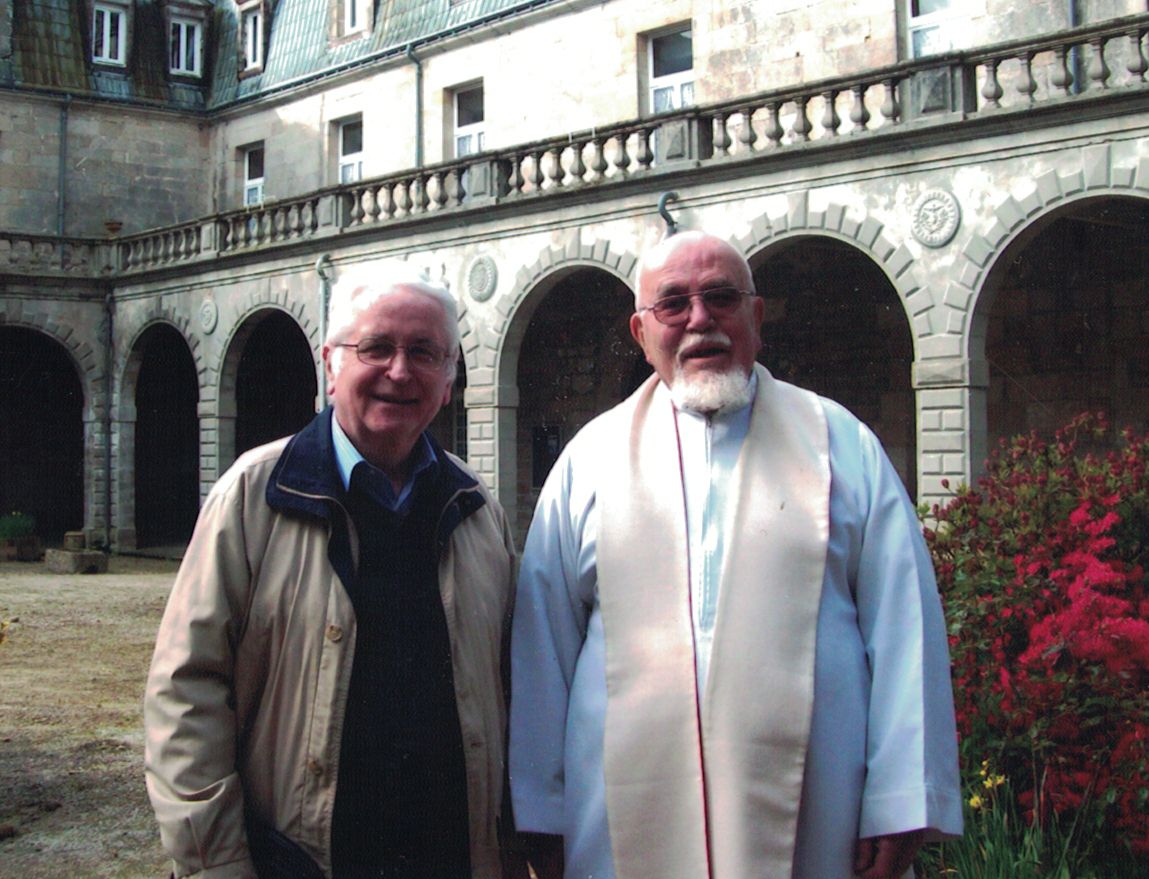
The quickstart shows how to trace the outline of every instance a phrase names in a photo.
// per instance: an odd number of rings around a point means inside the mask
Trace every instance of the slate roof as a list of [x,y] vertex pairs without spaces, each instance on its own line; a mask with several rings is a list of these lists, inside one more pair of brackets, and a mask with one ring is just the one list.
[[[202,80],[170,77],[167,70],[167,38],[164,12],[167,0],[131,0],[133,18],[128,66],[122,70],[90,63],[90,0],[10,0],[12,56],[0,52],[0,87],[37,89],[128,102],[158,103],[174,109],[193,111],[217,109],[316,77],[391,55],[486,21],[561,2],[555,0],[376,0],[373,32],[360,38],[331,40],[328,30],[330,0],[263,0],[267,17],[265,63],[261,73],[239,76],[239,12],[234,0],[199,0],[209,11]],[[0,28],[8,27],[0,17]]]

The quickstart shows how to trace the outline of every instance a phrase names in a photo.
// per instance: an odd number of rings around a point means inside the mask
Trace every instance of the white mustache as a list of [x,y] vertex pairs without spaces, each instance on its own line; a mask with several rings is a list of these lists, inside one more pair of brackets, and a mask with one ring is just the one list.
[[732,340],[724,333],[718,330],[711,330],[705,333],[691,333],[684,335],[683,339],[681,340],[677,351],[678,355],[682,355],[687,349],[701,345],[708,344],[717,344],[727,346],[732,345]]

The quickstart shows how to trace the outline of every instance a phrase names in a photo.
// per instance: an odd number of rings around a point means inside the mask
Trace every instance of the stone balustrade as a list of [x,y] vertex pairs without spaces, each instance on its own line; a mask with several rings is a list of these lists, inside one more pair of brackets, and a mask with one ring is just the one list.
[[53,236],[0,232],[0,273],[34,276],[66,276],[95,277],[112,271],[114,264],[114,254],[109,242],[97,239],[63,239]]
[[13,273],[133,274],[188,262],[277,247],[506,202],[550,197],[652,175],[671,175],[689,167],[754,160],[764,154],[808,148],[803,160],[816,162],[817,149],[861,135],[877,137],[935,126],[976,123],[979,119],[1139,93],[1147,95],[1149,13],[1038,38],[1011,41],[969,51],[947,53],[830,79],[488,152],[224,213],[204,220],[107,241],[0,233],[0,269]]

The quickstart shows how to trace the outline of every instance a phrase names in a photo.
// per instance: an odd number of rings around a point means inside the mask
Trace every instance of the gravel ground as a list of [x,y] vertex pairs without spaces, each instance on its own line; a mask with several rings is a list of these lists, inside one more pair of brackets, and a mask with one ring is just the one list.
[[157,625],[177,566],[173,561],[111,557],[108,574],[62,575],[49,573],[42,563],[0,562],[0,620],[9,621],[6,640],[0,644],[0,775],[5,789],[0,801],[0,876],[15,879],[86,879],[142,879],[169,875],[143,781],[141,699]]

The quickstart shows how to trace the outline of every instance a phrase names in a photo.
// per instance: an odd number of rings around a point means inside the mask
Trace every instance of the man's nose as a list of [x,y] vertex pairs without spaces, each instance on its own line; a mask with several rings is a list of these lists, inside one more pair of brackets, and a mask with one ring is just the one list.
[[411,377],[412,373],[410,366],[410,362],[405,348],[398,348],[393,355],[387,366],[386,371],[387,376],[393,381],[407,380]]
[[703,329],[711,326],[714,322],[713,318],[707,308],[703,296],[694,296],[690,301],[690,306],[686,326],[687,330]]

